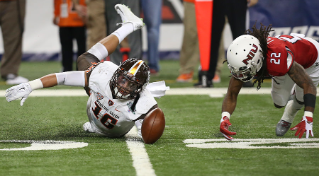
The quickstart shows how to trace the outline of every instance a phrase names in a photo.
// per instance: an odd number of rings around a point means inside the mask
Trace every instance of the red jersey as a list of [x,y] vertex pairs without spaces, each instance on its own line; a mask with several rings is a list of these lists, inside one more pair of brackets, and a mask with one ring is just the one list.
[[293,62],[296,62],[305,68],[305,69],[313,65],[317,58],[318,54],[316,47],[312,43],[305,39],[297,36],[287,35],[283,35],[276,37],[268,37],[268,43],[267,41],[268,46],[267,57],[267,70],[270,76],[283,76],[289,71],[291,67]]

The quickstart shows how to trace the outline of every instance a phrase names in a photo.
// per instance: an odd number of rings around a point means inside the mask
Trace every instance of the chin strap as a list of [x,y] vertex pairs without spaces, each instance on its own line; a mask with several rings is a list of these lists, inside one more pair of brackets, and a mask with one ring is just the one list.
[[132,112],[135,112],[136,106],[137,103],[140,97],[140,94],[137,94],[136,98],[135,98],[133,103],[131,107]]

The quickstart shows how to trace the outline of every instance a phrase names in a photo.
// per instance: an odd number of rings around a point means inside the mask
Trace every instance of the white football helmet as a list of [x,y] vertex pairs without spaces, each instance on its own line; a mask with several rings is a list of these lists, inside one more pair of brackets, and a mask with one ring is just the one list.
[[230,44],[230,45],[227,52],[227,58],[228,66],[231,72],[231,73],[235,78],[245,82],[251,81],[258,71],[261,69],[263,61],[263,56],[262,51],[259,40],[255,37],[251,35],[242,35],[238,37]]

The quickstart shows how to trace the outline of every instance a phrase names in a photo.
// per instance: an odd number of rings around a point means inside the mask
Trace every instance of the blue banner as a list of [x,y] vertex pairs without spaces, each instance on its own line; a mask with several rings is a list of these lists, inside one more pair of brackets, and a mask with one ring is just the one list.
[[250,17],[250,28],[256,23],[256,25],[259,29],[260,23],[267,26],[272,24],[273,28],[276,31],[271,32],[271,36],[294,33],[301,33],[318,41],[319,41],[319,0],[259,0],[257,4],[249,9]]

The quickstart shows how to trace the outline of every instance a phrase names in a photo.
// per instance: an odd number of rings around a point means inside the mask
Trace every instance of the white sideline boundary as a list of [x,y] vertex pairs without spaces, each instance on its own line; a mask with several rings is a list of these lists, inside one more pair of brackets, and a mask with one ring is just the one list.
[[[211,97],[223,97],[227,92],[227,88],[172,88],[169,90],[167,90],[165,95],[208,95]],[[30,97],[52,97],[59,96],[57,97],[64,96],[87,96],[87,95],[83,89],[40,89],[32,92],[29,96]],[[258,90],[255,88],[242,88],[240,92],[240,94],[271,94],[271,88],[260,88],[262,89]],[[0,97],[4,97],[5,95],[5,90],[0,90]],[[317,88],[317,97],[319,94],[319,88]]]
[[[172,89],[166,91],[166,95],[210,95],[213,97],[218,97],[222,96],[227,93],[227,88],[170,88]],[[87,96],[87,95],[84,90],[80,89],[38,89],[40,90],[35,90],[28,96],[31,97],[37,96],[40,97],[44,97],[65,96]],[[261,89],[257,91],[256,88],[242,88],[240,93],[243,94],[270,94],[271,89],[269,88],[261,88]],[[0,90],[0,97],[4,97],[5,95],[5,90]],[[319,92],[319,89],[317,89],[317,92]]]

